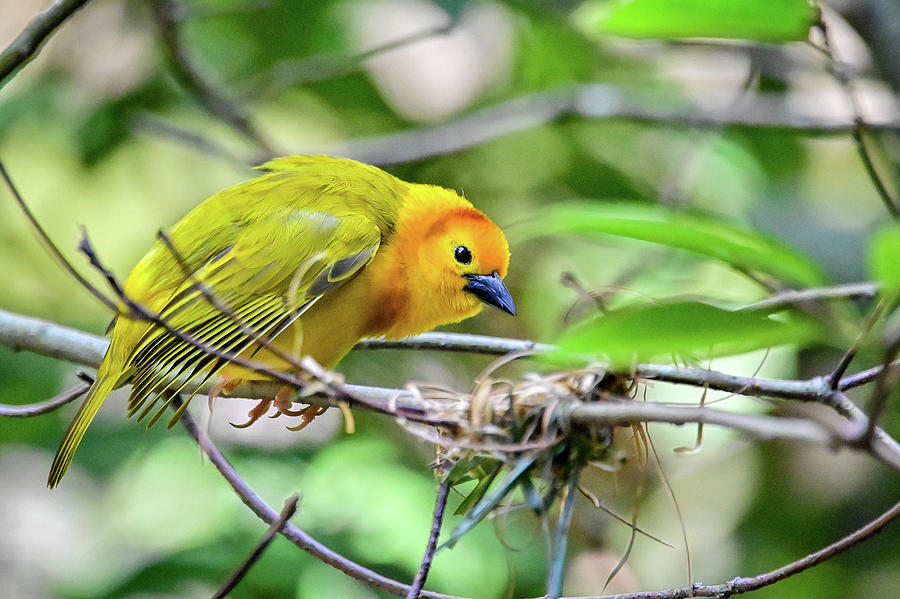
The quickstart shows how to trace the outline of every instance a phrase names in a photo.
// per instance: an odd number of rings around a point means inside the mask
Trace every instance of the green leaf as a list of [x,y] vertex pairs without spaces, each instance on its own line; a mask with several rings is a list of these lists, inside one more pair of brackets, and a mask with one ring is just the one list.
[[469,510],[463,521],[455,527],[446,541],[438,547],[438,551],[453,547],[459,539],[477,524],[513,490],[519,480],[537,460],[539,454],[522,455],[510,469],[501,484],[488,495],[481,498],[474,507]]
[[478,482],[472,490],[460,503],[453,515],[459,515],[467,513],[474,504],[481,500],[500,471],[503,465],[501,461],[496,461],[490,469],[477,475],[472,478],[477,478]]
[[900,226],[891,226],[881,231],[872,238],[869,248],[869,268],[871,277],[882,284],[882,293],[895,294],[900,291]]
[[811,28],[819,18],[819,10],[807,0],[769,0],[765,2],[742,0],[627,0],[612,2],[589,0],[577,10],[575,20],[587,33],[613,35],[632,38],[720,38],[743,39],[770,42],[806,41]]
[[798,313],[789,319],[779,320],[759,313],[744,311],[729,311],[699,302],[679,302],[667,304],[632,307],[595,317],[571,329],[559,340],[558,349],[549,359],[558,361],[582,358],[588,355],[606,357],[615,367],[629,366],[636,361],[648,361],[656,357],[677,354],[699,355],[705,357],[740,354],[757,349],[787,344],[802,344],[816,336],[817,326],[811,318]]
[[573,202],[554,205],[540,212],[519,230],[527,237],[537,237],[551,234],[568,233],[592,237],[612,235],[656,243],[692,252],[720,260],[738,268],[763,272],[807,287],[825,284],[825,277],[816,265],[801,253],[778,241],[759,233],[738,228],[726,222],[706,216],[675,212],[661,205],[624,202]]

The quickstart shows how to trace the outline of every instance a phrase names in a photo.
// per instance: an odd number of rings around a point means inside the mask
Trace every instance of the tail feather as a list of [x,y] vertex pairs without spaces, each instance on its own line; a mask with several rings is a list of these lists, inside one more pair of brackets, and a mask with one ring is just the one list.
[[48,487],[53,488],[57,486],[71,463],[77,448],[90,424],[108,395],[116,386],[118,377],[110,376],[100,376],[95,382],[70,425],[66,431],[54,458],[48,478]]

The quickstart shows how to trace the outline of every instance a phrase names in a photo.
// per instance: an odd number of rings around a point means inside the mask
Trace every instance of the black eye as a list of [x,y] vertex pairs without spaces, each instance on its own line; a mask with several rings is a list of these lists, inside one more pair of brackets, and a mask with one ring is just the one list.
[[467,265],[471,263],[472,257],[470,250],[466,247],[461,245],[455,248],[454,252],[454,256],[457,262],[464,265]]

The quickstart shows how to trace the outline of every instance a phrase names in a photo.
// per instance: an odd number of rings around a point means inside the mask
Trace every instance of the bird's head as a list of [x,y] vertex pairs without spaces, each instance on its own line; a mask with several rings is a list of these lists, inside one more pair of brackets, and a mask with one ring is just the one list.
[[510,256],[508,243],[502,231],[486,216],[454,193],[440,188],[429,188],[429,195],[434,194],[432,207],[439,205],[439,209],[417,211],[420,218],[415,223],[418,239],[415,258],[407,255],[406,260],[416,259],[416,270],[421,286],[417,296],[426,299],[428,305],[420,308],[422,312],[434,311],[430,316],[431,326],[463,320],[479,312],[485,303],[513,315],[517,314],[515,304],[502,279],[506,276]]

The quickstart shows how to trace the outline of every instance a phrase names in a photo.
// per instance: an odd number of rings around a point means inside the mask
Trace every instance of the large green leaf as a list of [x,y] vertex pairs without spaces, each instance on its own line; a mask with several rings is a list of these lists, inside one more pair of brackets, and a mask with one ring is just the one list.
[[803,41],[807,39],[809,31],[819,17],[819,10],[807,0],[769,0],[765,2],[742,0],[627,0],[616,2],[590,0],[579,8],[575,16],[581,27],[590,33],[608,34],[633,38],[722,38],[745,39],[769,42]]
[[591,237],[613,235],[652,242],[689,251],[720,260],[739,268],[767,273],[797,284],[812,286],[824,284],[825,278],[818,267],[802,254],[782,243],[759,233],[738,228],[731,224],[711,217],[673,211],[660,205],[622,202],[576,202],[553,205],[540,212],[520,229],[520,234],[531,237],[562,233],[568,233]]
[[881,231],[872,238],[869,249],[869,265],[871,277],[881,283],[883,292],[893,294],[900,292],[900,227],[892,226]]
[[615,366],[628,366],[637,361],[647,361],[657,357],[675,355],[705,357],[739,354],[766,347],[806,342],[816,335],[817,326],[811,318],[796,313],[789,319],[779,320],[762,314],[746,311],[729,311],[699,302],[679,302],[675,303],[633,307],[597,316],[569,330],[559,341],[557,350],[550,359],[561,360],[591,356],[599,356],[609,360]]

